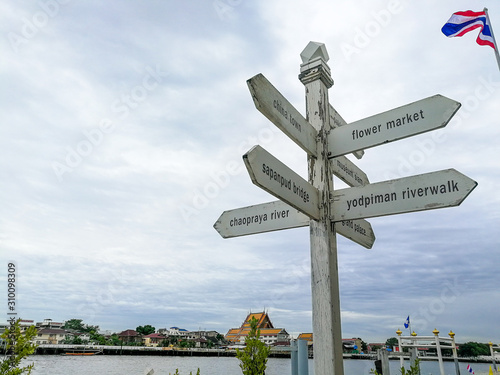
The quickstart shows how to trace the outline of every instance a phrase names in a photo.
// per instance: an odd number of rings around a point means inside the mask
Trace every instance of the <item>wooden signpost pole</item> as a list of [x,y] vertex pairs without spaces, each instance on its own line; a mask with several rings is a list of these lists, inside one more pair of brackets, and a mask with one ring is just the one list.
[[305,86],[306,94],[306,106],[307,120],[316,130],[318,134],[317,138],[316,157],[308,155],[308,166],[309,182],[319,191],[319,201],[320,215],[319,220],[310,220],[311,272],[313,326],[314,348],[314,363],[315,373],[319,375],[328,374],[343,375],[343,365],[340,305],[337,248],[335,226],[330,220],[330,199],[333,192],[333,180],[328,157],[328,133],[330,129],[328,90],[333,84],[328,65],[328,55],[323,44],[310,42],[301,55],[303,61],[299,78]]

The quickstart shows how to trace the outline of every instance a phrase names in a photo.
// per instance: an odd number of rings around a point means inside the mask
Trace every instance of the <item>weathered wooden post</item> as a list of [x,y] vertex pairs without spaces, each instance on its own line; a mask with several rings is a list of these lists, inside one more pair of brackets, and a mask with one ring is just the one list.
[[306,119],[317,131],[317,157],[308,155],[308,165],[309,181],[319,192],[319,199],[320,215],[319,220],[311,220],[310,225],[311,270],[314,355],[314,366],[316,375],[344,375],[343,366],[341,322],[337,254],[337,248],[335,226],[330,220],[330,201],[333,190],[333,175],[328,157],[328,134],[330,130],[328,89],[333,85],[329,66],[327,65],[328,55],[324,44],[310,42],[301,54],[302,61],[299,78],[305,86],[306,96]]

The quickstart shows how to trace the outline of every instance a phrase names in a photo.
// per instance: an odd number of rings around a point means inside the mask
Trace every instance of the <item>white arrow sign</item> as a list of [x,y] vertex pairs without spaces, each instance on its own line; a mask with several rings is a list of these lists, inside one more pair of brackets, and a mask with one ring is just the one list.
[[367,175],[358,167],[353,163],[345,156],[341,156],[331,160],[331,164],[332,172],[339,178],[352,187],[368,185],[369,181]]
[[446,126],[449,121],[462,104],[440,95],[436,95],[431,97],[379,114],[331,130],[328,136],[329,157],[335,157],[363,149],[405,138]]
[[[308,226],[310,221],[309,217],[282,201],[275,201],[226,211],[225,210],[214,225],[214,227],[223,238],[230,238],[254,234]],[[343,221],[336,226],[337,233],[369,249],[372,247],[375,240],[375,236],[370,223],[365,220],[355,220]]]
[[317,132],[314,128],[291,104],[261,73],[246,81],[257,109],[305,151],[312,156],[316,156],[316,140]]
[[[329,106],[330,116],[330,127],[333,129],[342,126],[348,125],[347,123],[340,114],[336,111],[334,107],[330,104]],[[364,155],[364,151],[362,150],[358,150],[360,151],[354,151],[353,154],[357,159],[361,159]]]
[[223,238],[228,238],[280,230],[306,226],[309,225],[310,218],[294,208],[281,201],[275,201],[236,209],[223,212],[215,224],[214,227]]
[[375,235],[372,229],[371,225],[368,221],[361,219],[356,220],[347,220],[336,223],[335,230],[341,235],[355,242],[368,249],[371,249],[375,240]]
[[314,219],[319,220],[319,203],[318,190],[307,181],[277,159],[263,148],[259,145],[255,146],[242,157],[244,161],[250,176],[253,183]]
[[330,209],[332,213],[331,219],[333,222],[418,211],[457,206],[464,200],[477,185],[475,181],[453,169],[448,169],[399,179],[381,182],[359,187],[348,188],[334,191]]

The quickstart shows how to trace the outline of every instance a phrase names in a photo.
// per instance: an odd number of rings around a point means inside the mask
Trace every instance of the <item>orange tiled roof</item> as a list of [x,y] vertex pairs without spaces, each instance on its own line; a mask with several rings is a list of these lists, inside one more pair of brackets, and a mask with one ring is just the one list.
[[313,341],[313,333],[301,333],[298,337],[298,339],[300,339],[308,341]]
[[231,328],[225,336],[228,341],[232,342],[236,342],[240,341],[240,338],[247,336],[250,330],[250,322],[254,317],[257,321],[257,326],[261,331],[261,336],[272,335],[276,335],[283,329],[275,329],[267,313],[265,312],[261,312],[257,313],[249,313],[240,327],[241,328]]

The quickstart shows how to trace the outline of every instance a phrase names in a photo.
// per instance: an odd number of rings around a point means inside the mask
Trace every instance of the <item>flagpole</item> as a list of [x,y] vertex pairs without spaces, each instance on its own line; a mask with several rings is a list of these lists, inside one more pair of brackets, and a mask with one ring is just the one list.
[[491,22],[489,18],[488,11],[488,10],[486,7],[482,10],[485,12],[487,23],[488,24],[490,28],[491,34],[495,47],[494,49],[497,62],[500,71],[500,56],[498,50],[498,48],[494,34]]

